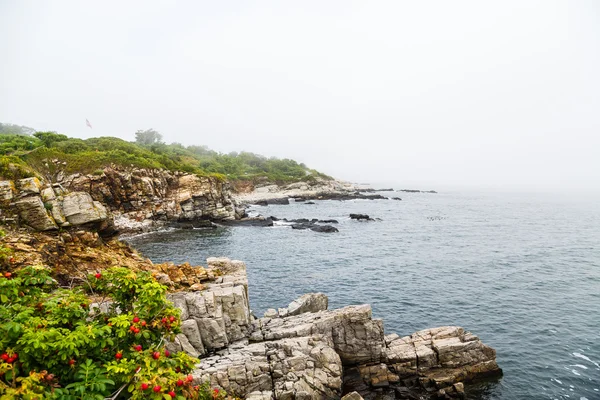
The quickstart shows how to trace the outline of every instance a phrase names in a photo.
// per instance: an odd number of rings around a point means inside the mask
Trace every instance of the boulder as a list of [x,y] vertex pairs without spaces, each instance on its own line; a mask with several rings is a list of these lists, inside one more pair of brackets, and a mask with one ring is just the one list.
[[350,219],[357,220],[365,220],[370,221],[372,220],[369,215],[363,214],[350,214]]
[[293,301],[286,309],[268,309],[263,318],[255,319],[250,312],[247,297],[246,267],[243,263],[223,258],[212,258],[207,260],[209,270],[224,274],[213,283],[207,283],[205,291],[172,294],[169,298],[182,310],[183,332],[167,345],[171,348],[201,355],[200,346],[204,348],[206,355],[193,373],[195,384],[207,382],[213,387],[223,388],[233,395],[243,398],[258,399],[294,399],[341,398],[343,380],[345,392],[357,391],[348,395],[350,399],[396,398],[416,399],[437,396],[443,398],[462,398],[464,391],[463,383],[482,377],[502,373],[495,362],[495,351],[481,342],[476,336],[459,327],[451,326],[423,330],[404,337],[394,334],[384,336],[383,322],[373,318],[370,305],[350,306],[335,310],[327,311],[327,297],[320,293],[307,294]]
[[358,392],[354,391],[345,395],[340,399],[342,400],[363,400],[363,398]]
[[0,201],[8,201],[12,200],[15,194],[16,189],[12,181],[0,181]]
[[321,293],[310,293],[304,295],[290,303],[287,308],[287,315],[290,316],[298,315],[304,313],[310,312],[313,313],[327,310],[328,304],[328,298],[325,294]]
[[74,226],[103,221],[108,217],[106,208],[99,202],[93,200],[89,193],[85,192],[73,192],[63,196],[62,203],[63,214],[68,222]]
[[41,188],[41,183],[39,179],[35,177],[28,178],[22,179],[16,181],[16,186],[19,192],[21,197],[27,196],[33,194],[40,194]]
[[316,232],[325,233],[333,233],[338,232],[340,231],[336,228],[332,226],[328,225],[315,225],[313,226],[309,229]]
[[14,205],[23,223],[37,230],[42,231],[54,230],[55,229],[59,229],[54,220],[48,213],[44,204],[39,196],[28,196],[30,197],[25,197],[15,202]]

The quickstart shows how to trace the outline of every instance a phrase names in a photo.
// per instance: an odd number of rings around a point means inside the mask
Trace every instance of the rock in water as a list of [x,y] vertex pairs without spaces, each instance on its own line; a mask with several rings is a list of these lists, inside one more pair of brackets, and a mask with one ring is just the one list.
[[[174,301],[182,310],[187,334],[193,337],[169,345],[190,348],[198,354],[200,339],[205,350],[216,354],[202,360],[193,373],[195,384],[209,382],[211,386],[222,388],[239,397],[254,399],[295,399],[340,398],[342,394],[342,382],[346,392],[357,391],[348,399],[373,398],[375,390],[398,394],[404,398],[429,398],[433,395],[449,398],[460,398],[464,390],[461,382],[469,382],[488,375],[502,374],[495,360],[495,351],[481,342],[476,336],[459,327],[451,326],[423,330],[404,337],[394,334],[384,336],[383,321],[372,318],[371,307],[367,305],[351,306],[336,310],[327,311],[327,297],[322,294],[307,294],[294,301],[285,309],[267,311],[265,318],[252,319],[247,299],[247,281],[244,263],[224,259],[209,259],[209,267],[218,269],[224,273],[220,282],[207,285],[206,291],[191,293],[179,293],[173,296],[183,297],[186,301]],[[192,327],[195,321],[198,325],[198,331]]]
[[370,221],[374,219],[371,219],[369,215],[363,214],[350,214],[350,218],[356,220],[365,220]]
[[336,228],[332,226],[328,225],[313,225],[310,229],[313,231],[323,233],[333,233],[338,232],[340,231]]

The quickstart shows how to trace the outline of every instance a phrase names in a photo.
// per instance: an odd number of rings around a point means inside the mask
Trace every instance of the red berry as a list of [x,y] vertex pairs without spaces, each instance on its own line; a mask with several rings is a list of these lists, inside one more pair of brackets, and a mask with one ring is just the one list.
[[73,365],[77,362],[73,359],[70,359],[68,362],[69,365]]
[[141,322],[141,326],[144,327],[145,327],[147,323],[145,322],[147,321],[142,320]]
[[170,352],[167,350],[165,350],[165,356],[168,357],[170,356]]
[[130,331],[134,332],[136,328],[136,327],[132,325],[131,327],[130,325]]
[[121,352],[117,352],[119,353],[116,353],[115,358],[119,360],[122,359],[123,356]]
[[138,323],[140,321],[139,316],[138,318],[137,316],[133,318],[133,322],[136,323]]
[[170,322],[174,322],[175,321],[175,317],[174,316],[170,316],[169,319]]
[[179,379],[176,383],[177,386],[183,386],[184,382],[183,380]]
[[9,357],[7,353],[3,353],[0,357],[1,359],[5,361],[8,360]]
[[161,320],[162,323],[165,324],[167,323],[167,320],[164,316]]
[[140,332],[140,329],[136,327],[135,327],[133,331],[136,335],[137,334]]
[[8,272],[7,272],[3,275],[7,278],[10,278],[12,275],[12,273]]
[[169,394],[171,398],[175,398],[176,397],[176,393],[174,391],[171,391],[167,393]]
[[161,387],[160,385],[156,385],[155,387],[154,385],[153,391],[158,393],[159,392],[161,391]]
[[181,372],[181,368],[180,367],[176,367],[176,372],[179,373]]
[[15,261],[14,257],[10,257],[9,262],[11,263],[15,263]]
[[140,387],[142,391],[143,389],[144,391],[148,389],[149,387],[150,386],[146,383],[142,383]]
[[134,349],[137,351],[142,351],[142,347],[141,345],[137,345],[133,347],[135,348]]
[[15,360],[18,359],[18,353],[14,352],[16,353],[13,353],[13,357]]
[[100,279],[102,275],[100,273],[96,273],[95,276],[96,279]]
[[15,358],[13,357],[9,357],[6,361],[7,363],[12,364],[15,360]]
[[160,357],[160,353],[158,352],[154,352],[152,355],[153,358],[155,359],[159,359]]
[[186,379],[188,382],[192,382],[193,381],[193,377],[190,373],[190,375],[188,375]]

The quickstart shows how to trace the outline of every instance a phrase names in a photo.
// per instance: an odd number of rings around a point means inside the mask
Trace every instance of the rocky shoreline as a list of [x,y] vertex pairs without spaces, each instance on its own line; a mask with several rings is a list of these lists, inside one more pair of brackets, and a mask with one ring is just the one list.
[[393,399],[464,398],[465,384],[502,373],[495,360],[496,351],[481,342],[478,337],[460,327],[448,326],[424,330],[402,337],[396,334],[384,335],[383,320],[373,319],[370,305],[349,306],[335,310],[328,310],[328,298],[323,294],[306,294],[285,308],[267,310],[262,318],[256,318],[250,311],[245,263],[222,258],[209,258],[207,262],[207,271],[217,270],[224,274],[198,292],[183,292],[172,294],[170,299],[182,310],[183,331],[170,346],[173,351],[183,350],[203,359],[193,374],[195,382],[210,382],[211,386],[222,388],[242,398],[255,399],[334,399],[355,391],[366,399]]
[[[51,184],[33,178],[0,182],[0,218],[7,235],[0,241],[12,254],[9,261],[12,269],[28,265],[47,265],[60,284],[71,285],[76,280],[114,265],[122,265],[134,270],[150,271],[157,280],[170,288],[170,300],[181,310],[182,332],[168,345],[172,351],[183,351],[203,359],[193,374],[196,383],[207,382],[239,397],[254,399],[335,399],[347,394],[351,399],[391,399],[464,398],[465,383],[502,374],[495,360],[495,351],[463,328],[451,326],[428,329],[405,336],[384,333],[383,321],[374,319],[370,305],[354,305],[330,311],[325,294],[306,294],[285,308],[270,309],[259,319],[250,310],[246,269],[244,262],[218,258],[207,259],[207,267],[167,264],[155,265],[115,238],[116,231],[141,232],[172,224],[182,227],[212,227],[213,223],[258,225],[272,224],[276,218],[247,219],[243,200],[289,202],[290,196],[300,202],[310,199],[372,198],[351,185],[329,180],[310,187],[300,184],[255,191],[249,195],[234,197],[226,183],[188,174],[153,170],[118,171],[106,168],[100,175],[73,175]],[[293,228],[337,232],[333,221],[307,220],[287,220]],[[370,221],[370,216],[355,214],[352,219]]]

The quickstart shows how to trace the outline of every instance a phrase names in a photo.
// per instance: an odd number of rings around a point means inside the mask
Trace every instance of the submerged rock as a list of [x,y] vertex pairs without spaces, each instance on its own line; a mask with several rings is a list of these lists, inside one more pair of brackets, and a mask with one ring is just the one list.
[[362,220],[373,221],[373,220],[369,215],[363,214],[350,214],[349,217],[354,220]]

